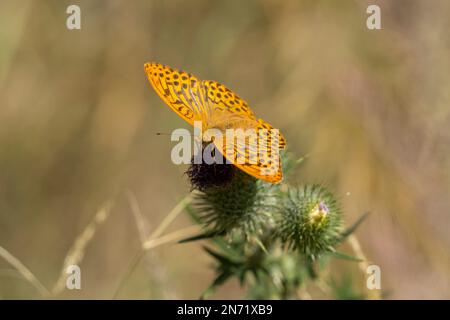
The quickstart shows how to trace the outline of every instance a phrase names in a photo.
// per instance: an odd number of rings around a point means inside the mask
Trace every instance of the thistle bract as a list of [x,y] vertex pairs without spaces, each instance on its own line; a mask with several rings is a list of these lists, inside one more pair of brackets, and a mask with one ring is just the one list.
[[[199,178],[195,180],[191,179],[193,186],[200,191],[196,197],[196,207],[202,220],[210,230],[212,230],[219,234],[225,234],[228,236],[240,235],[247,239],[253,238],[257,238],[273,224],[273,216],[274,208],[277,204],[278,193],[276,191],[278,187],[256,179],[237,169],[232,169],[234,173],[230,174],[225,170],[226,177],[222,176],[218,176],[210,173],[214,168],[205,164],[190,170],[195,170],[197,177],[202,177],[201,186],[195,186],[194,182],[198,182]],[[229,165],[217,165],[223,167]]]

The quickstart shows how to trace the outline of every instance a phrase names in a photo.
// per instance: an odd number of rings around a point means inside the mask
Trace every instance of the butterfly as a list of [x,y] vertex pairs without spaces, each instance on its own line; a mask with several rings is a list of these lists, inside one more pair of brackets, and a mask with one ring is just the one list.
[[[282,179],[281,160],[279,156],[279,150],[284,149],[286,142],[282,134],[265,121],[257,118],[246,102],[235,93],[222,84],[211,80],[201,80],[192,74],[157,63],[151,62],[144,65],[145,72],[152,87],[163,101],[176,113],[183,119],[192,125],[197,121],[202,121],[202,130],[215,129],[223,133],[223,137],[209,139],[223,156],[241,170],[254,177],[272,183],[279,183]],[[225,132],[229,129],[235,129],[249,130],[258,134],[250,134],[243,139],[225,139]]]

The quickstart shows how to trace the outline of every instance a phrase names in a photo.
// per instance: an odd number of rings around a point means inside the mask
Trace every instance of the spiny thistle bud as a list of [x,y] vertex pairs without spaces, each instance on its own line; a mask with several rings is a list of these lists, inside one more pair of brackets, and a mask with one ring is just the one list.
[[306,185],[306,186],[289,190],[286,197],[285,202],[277,219],[277,229],[276,234],[287,247],[297,250],[309,258],[314,259],[322,253],[334,251],[334,247],[340,240],[342,220],[341,219],[341,211],[334,197],[329,191],[322,187],[317,185]]

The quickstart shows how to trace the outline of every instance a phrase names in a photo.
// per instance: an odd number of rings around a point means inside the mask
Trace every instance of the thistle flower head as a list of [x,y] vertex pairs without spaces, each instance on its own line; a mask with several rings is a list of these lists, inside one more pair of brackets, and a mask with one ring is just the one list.
[[209,189],[220,188],[227,186],[232,180],[235,174],[237,169],[233,165],[229,164],[215,164],[217,163],[209,164],[196,164],[192,163],[186,172],[190,182],[192,188],[200,191],[204,191]]

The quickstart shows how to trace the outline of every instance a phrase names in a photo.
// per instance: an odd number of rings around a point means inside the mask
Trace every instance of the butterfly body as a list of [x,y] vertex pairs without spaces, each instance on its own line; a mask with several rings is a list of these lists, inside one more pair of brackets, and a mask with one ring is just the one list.
[[[285,138],[269,124],[262,120],[257,118],[246,102],[233,92],[222,84],[211,80],[201,80],[189,73],[171,68],[158,63],[145,63],[144,68],[150,83],[162,100],[183,119],[192,125],[201,121],[203,134],[202,138],[204,142],[213,142],[217,149],[230,161],[243,171],[257,178],[276,184],[282,180],[281,161],[278,156],[279,150],[285,147]],[[226,139],[226,134],[234,131],[239,132],[247,132],[250,136],[245,136],[245,140]],[[210,131],[219,132],[223,135],[219,138]],[[245,159],[245,162],[241,163],[238,159]]]

